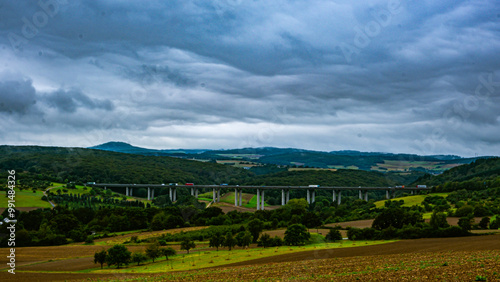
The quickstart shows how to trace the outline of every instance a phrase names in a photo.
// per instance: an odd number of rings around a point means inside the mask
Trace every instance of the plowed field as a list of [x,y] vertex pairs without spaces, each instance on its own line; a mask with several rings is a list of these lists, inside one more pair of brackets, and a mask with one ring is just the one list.
[[[388,244],[350,248],[309,251],[258,259],[226,265],[222,267],[166,274],[104,274],[60,272],[54,272],[55,268],[50,269],[42,267],[37,269],[36,264],[31,266],[30,272],[23,272],[21,266],[15,277],[4,271],[0,273],[0,281],[53,281],[76,280],[119,280],[139,278],[154,281],[172,280],[179,281],[212,281],[285,280],[318,280],[351,281],[355,280],[368,281],[404,281],[409,280],[446,281],[472,281],[485,278],[489,281],[500,281],[500,235],[455,238],[404,240]],[[72,258],[59,261],[59,263],[78,266],[79,260],[74,258],[77,249],[70,249],[71,245],[62,247],[34,248],[33,254],[38,252],[40,261],[58,255]],[[90,248],[82,256],[95,251]],[[72,252],[72,255],[61,255],[65,252]],[[49,262],[38,265],[49,266]],[[19,260],[24,255],[20,251]],[[99,246],[87,246],[89,247],[100,248]],[[86,260],[92,259],[86,256]]]

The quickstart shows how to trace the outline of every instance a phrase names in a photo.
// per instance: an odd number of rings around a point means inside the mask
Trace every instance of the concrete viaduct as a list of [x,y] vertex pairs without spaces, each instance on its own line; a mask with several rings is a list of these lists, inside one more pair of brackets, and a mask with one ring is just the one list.
[[386,199],[394,198],[396,191],[404,191],[412,194],[416,191],[426,191],[431,190],[422,184],[416,187],[406,187],[402,186],[390,187],[347,187],[325,186],[314,185],[304,186],[250,186],[228,185],[176,185],[154,184],[100,184],[93,184],[90,186],[100,187],[105,189],[110,188],[125,188],[126,196],[132,196],[134,188],[147,188],[147,199],[150,200],[154,199],[154,190],[161,188],[169,188],[169,197],[172,202],[177,201],[177,188],[190,188],[192,196],[198,197],[199,189],[212,189],[213,198],[213,202],[220,202],[220,191],[222,188],[227,189],[234,189],[235,193],[235,206],[242,206],[242,189],[249,189],[256,190],[257,200],[257,210],[264,210],[265,190],[281,190],[282,194],[282,205],[285,205],[290,199],[290,190],[306,190],[306,199],[309,204],[315,202],[315,198],[316,190],[332,190],[332,201],[341,204],[342,191],[359,191],[359,199],[368,201],[368,191],[386,191]]

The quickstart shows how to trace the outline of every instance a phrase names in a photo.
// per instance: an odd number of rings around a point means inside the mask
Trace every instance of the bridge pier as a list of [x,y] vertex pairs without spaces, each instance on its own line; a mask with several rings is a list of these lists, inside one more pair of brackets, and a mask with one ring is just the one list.
[[129,192],[129,196],[133,196],[133,189],[134,188],[130,187]]
[[240,189],[239,194],[239,206],[242,206],[242,189]]
[[220,188],[217,188],[217,202],[220,202]]
[[310,201],[310,191],[308,188],[306,191],[306,199],[308,204],[312,203]]
[[155,199],[154,198],[154,191],[156,190],[152,189],[151,196],[151,200]]
[[176,188],[173,188],[173,201],[172,202],[176,201],[177,199]]
[[260,210],[260,191],[261,190],[257,189],[257,210]]
[[390,199],[390,194],[389,190],[386,190],[386,199]]
[[265,190],[262,190],[261,201],[261,210],[264,210],[265,205],[264,196]]
[[172,203],[173,195],[172,187],[169,187],[169,198]]
[[315,190],[312,190],[312,203],[316,202],[315,201]]
[[340,205],[341,203],[341,190],[338,191],[337,204]]
[[235,188],[235,194],[234,192],[235,198],[235,206],[238,206],[238,190],[239,189]]
[[213,189],[213,200],[214,204],[216,200],[216,191],[214,187]]
[[129,196],[129,189],[130,188],[126,187],[125,192],[126,192],[125,195],[128,196]]
[[366,201],[368,201],[368,190],[365,190],[364,199]]
[[363,198],[363,194],[362,190],[358,190],[359,192],[359,199],[362,200]]
[[280,205],[284,206],[285,204],[285,200],[286,202],[285,197],[285,191],[286,190],[282,189],[282,204]]
[[149,186],[147,189],[147,200],[150,200],[151,194],[151,190]]
[[333,193],[332,198],[332,203],[335,203],[336,201],[336,191],[334,190],[332,190],[332,195]]
[[264,198],[265,192],[265,190],[263,189],[257,189],[257,210],[264,210],[265,202]]
[[195,197],[198,198],[199,189],[197,188],[195,188]]
[[193,195],[194,197],[194,187],[191,187],[190,193],[192,197]]
[[290,190],[288,189],[286,193],[286,203],[288,203],[290,199]]

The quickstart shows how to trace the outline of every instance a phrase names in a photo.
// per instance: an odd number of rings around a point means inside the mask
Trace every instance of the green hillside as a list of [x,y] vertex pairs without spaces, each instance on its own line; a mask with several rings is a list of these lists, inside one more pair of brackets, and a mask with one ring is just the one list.
[[483,189],[500,187],[500,158],[496,157],[495,158],[479,159],[472,163],[456,167],[449,170],[438,176],[434,176],[426,175],[415,182],[421,184],[426,184],[431,186],[435,186],[436,191],[442,192],[459,190],[463,189],[468,190],[483,190]]
[[148,183],[191,182],[200,184],[231,183],[240,182],[249,178],[252,174],[245,170],[212,163],[206,163],[162,156],[146,156],[80,148],[43,147],[31,146],[0,146],[0,172],[14,169],[19,173],[40,179],[64,183],[71,181],[79,182],[124,183]]

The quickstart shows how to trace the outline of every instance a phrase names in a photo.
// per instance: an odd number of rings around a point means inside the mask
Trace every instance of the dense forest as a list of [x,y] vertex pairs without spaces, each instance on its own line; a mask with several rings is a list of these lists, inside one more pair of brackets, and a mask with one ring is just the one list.
[[25,146],[0,146],[0,170],[4,171],[15,169],[18,173],[25,172],[34,175],[37,179],[65,183],[72,181],[83,183],[88,182],[111,183],[149,183],[192,182],[201,184],[238,183],[250,179],[252,174],[247,171],[233,167],[169,157],[147,156],[120,153],[80,148],[43,147]]
[[327,171],[316,170],[306,171],[286,171],[269,169],[270,173],[257,175],[251,171],[213,163],[188,160],[162,156],[146,156],[111,152],[98,150],[77,148],[33,147],[0,146],[0,172],[10,169],[14,169],[19,173],[24,173],[27,178],[32,178],[63,183],[72,182],[83,183],[87,182],[110,183],[169,183],[174,182],[181,183],[190,182],[198,184],[218,184],[223,183],[243,185],[306,185],[313,184],[333,186],[390,186],[399,183],[386,174],[375,172],[349,170]]
[[436,176],[426,175],[417,180],[416,183],[422,184],[426,184],[430,186],[434,186],[434,191],[443,192],[455,191],[464,189],[467,190],[482,190],[490,188],[500,187],[500,158],[494,157],[495,158],[479,159],[470,164],[459,166],[446,171],[442,174]]

